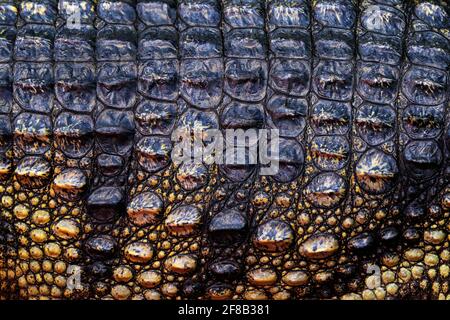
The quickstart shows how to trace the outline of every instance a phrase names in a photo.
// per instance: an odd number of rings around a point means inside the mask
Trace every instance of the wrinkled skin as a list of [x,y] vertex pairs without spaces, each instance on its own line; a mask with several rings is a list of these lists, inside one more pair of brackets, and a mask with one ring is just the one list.
[[[450,257],[450,117],[449,112],[450,10],[448,1],[356,0],[177,0],[30,0],[24,1],[0,0],[0,299],[449,299]],[[197,129],[279,129],[279,170],[275,175],[261,176],[261,165],[235,165],[171,161],[172,133],[180,128],[190,132]]]

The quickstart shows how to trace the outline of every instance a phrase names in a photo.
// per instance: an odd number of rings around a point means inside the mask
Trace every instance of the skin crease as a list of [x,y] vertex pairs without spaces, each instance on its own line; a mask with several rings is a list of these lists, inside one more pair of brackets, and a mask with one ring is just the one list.
[[[0,271],[0,299],[91,299],[95,300],[168,299],[367,299],[450,299],[450,183],[449,46],[450,41],[449,8],[445,1],[358,0],[280,0],[100,1],[82,0],[14,1],[0,0]],[[174,163],[171,154],[175,147],[171,136],[180,128],[191,134],[203,129],[280,129],[280,170],[273,176],[260,174],[261,165],[232,165],[203,162]]]

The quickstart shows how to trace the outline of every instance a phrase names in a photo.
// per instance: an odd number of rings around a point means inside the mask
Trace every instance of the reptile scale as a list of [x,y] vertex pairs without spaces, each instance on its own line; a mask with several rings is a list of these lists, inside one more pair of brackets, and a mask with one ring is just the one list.
[[[151,299],[450,299],[450,85],[450,5],[448,0],[311,0],[0,0],[0,299]],[[181,129],[189,133],[201,129],[208,146],[207,129],[225,132],[232,129],[279,130],[279,168],[274,175],[262,175],[263,165],[256,163],[173,162],[174,132]],[[249,152],[247,144],[235,152]]]

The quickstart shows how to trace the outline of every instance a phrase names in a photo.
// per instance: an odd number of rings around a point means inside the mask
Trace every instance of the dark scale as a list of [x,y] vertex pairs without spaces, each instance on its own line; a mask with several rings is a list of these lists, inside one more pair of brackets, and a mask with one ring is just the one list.
[[[397,101],[400,81],[401,59],[404,54],[404,44],[406,36],[406,26],[408,19],[408,9],[404,1],[391,2],[385,1],[363,1],[360,5],[361,12],[357,27],[357,59],[355,85],[355,93],[353,99],[352,143],[352,162],[351,193],[347,204],[351,209],[341,224],[344,230],[349,233],[349,238],[345,243],[347,255],[358,258],[363,267],[380,268],[394,272],[393,261],[398,257],[389,251],[398,244],[399,233],[401,229],[397,196],[399,175],[398,148]],[[365,283],[359,285],[370,295],[376,295],[387,283],[373,283],[368,270]],[[364,262],[367,257],[373,257],[380,246],[386,253],[385,257],[372,266],[368,265]],[[385,295],[390,296],[394,294],[388,291]]]
[[14,200],[14,189],[12,185],[13,159],[13,136],[11,116],[12,116],[13,96],[12,84],[13,82],[13,67],[12,69],[14,41],[16,34],[16,28],[15,24],[18,16],[17,5],[12,1],[0,1],[0,8],[0,104],[0,195],[2,202],[2,211],[0,214],[0,300],[13,298],[17,298],[18,288],[16,282],[16,277],[17,235],[15,228],[13,224],[16,218],[12,216]]

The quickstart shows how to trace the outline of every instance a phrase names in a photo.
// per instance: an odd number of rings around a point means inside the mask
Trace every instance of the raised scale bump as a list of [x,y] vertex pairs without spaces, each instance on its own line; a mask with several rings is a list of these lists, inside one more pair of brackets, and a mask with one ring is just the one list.
[[[450,136],[449,89],[450,40],[448,0],[99,0],[0,0],[0,285],[0,299],[88,299],[113,300],[248,299],[449,299]],[[188,155],[184,143],[195,148]],[[266,150],[276,144],[278,152]],[[276,163],[276,171],[266,170]]]

